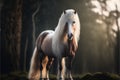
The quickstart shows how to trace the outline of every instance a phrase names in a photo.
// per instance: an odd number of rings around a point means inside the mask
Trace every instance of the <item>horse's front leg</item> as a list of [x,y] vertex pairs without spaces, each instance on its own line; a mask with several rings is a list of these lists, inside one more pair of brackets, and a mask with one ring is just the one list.
[[68,56],[66,60],[66,64],[67,72],[66,71],[67,75],[67,79],[69,80],[73,80],[71,73],[72,65],[72,63],[74,56]]
[[60,58],[58,61],[58,70],[59,68],[58,73],[58,80],[64,80],[65,67],[65,62],[64,58]]

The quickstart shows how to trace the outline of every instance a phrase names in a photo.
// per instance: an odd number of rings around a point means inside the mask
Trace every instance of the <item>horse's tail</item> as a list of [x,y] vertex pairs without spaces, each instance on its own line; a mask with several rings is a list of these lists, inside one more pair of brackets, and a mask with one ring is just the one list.
[[46,32],[42,33],[41,33],[37,39],[35,48],[31,59],[30,68],[29,72],[28,77],[30,80],[32,79],[33,80],[39,80],[40,76],[40,54],[43,54],[43,51],[41,50],[41,46],[44,39],[48,33]]
[[31,61],[29,73],[28,78],[31,80],[35,80],[33,79],[39,80],[40,76],[40,70],[39,67],[40,69],[39,65],[40,67],[39,60],[39,54],[37,48],[38,47],[35,47]]

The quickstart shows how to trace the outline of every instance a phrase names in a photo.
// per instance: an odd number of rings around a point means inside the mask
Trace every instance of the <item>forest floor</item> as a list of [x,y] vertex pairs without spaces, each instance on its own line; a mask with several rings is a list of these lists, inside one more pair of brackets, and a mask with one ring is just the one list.
[[[93,74],[89,73],[78,75],[73,75],[73,79],[76,80],[120,80],[120,75],[115,74],[111,73],[106,73],[98,72]],[[10,73],[6,75],[0,75],[0,80],[29,80],[27,78],[27,74],[29,73],[26,72],[14,72]],[[50,80],[56,80],[56,76],[54,75],[50,75]],[[66,79],[64,80],[68,80],[70,79]]]

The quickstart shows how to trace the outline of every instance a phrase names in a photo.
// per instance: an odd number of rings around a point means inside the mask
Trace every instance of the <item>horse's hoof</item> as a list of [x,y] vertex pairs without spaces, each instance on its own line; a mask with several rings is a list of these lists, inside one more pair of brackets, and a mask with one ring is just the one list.
[[49,80],[49,78],[44,78],[44,80]]
[[48,77],[46,80],[50,80]]
[[63,78],[59,78],[59,80],[66,80]]
[[40,80],[43,80],[43,78],[40,78]]
[[73,80],[73,78],[66,78],[66,80]]
[[73,80],[73,78],[68,79],[71,80]]

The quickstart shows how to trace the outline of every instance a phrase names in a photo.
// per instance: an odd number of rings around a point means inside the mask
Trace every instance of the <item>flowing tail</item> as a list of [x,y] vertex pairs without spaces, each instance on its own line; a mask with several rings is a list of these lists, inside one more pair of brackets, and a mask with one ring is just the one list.
[[40,68],[39,55],[37,48],[38,47],[35,47],[31,61],[29,73],[28,78],[32,80],[34,79],[39,80],[40,76]]
[[30,68],[29,72],[28,77],[30,80],[39,80],[40,76],[40,64],[41,66],[40,61],[41,56],[39,55],[44,54],[42,50],[41,51],[41,46],[44,39],[48,33],[49,32],[42,32],[37,39],[35,48],[31,59]]

